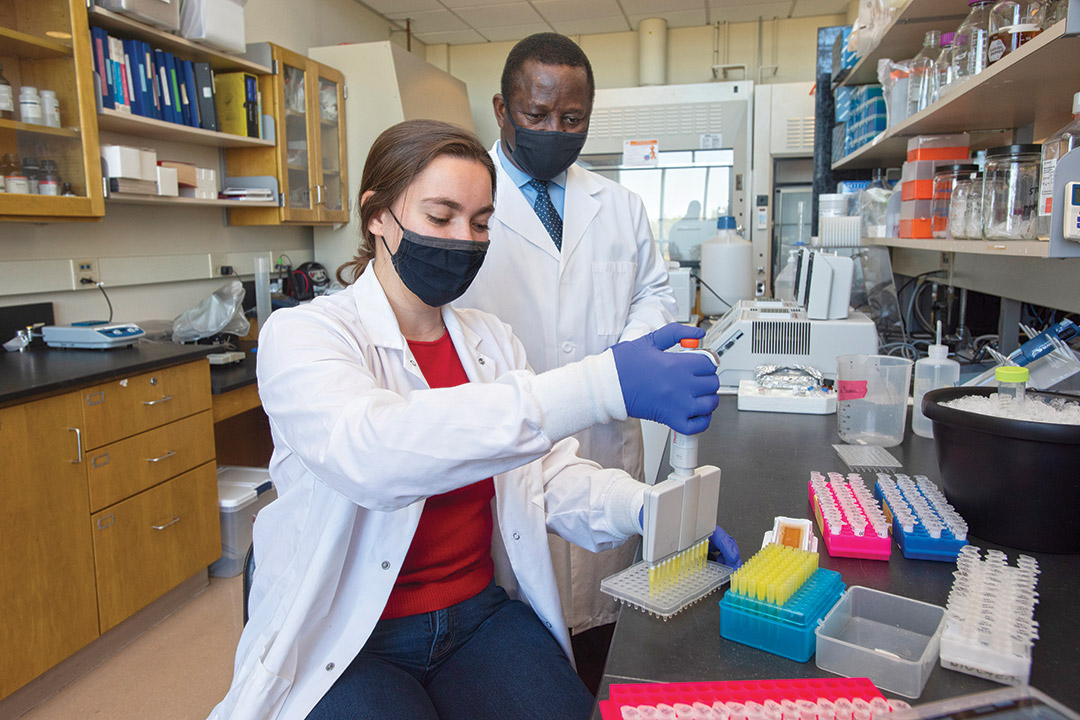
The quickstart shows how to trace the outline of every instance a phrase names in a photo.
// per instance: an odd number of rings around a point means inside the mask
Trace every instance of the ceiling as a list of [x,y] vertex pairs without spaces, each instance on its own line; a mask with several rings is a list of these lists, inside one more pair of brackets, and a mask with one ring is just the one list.
[[622,32],[636,29],[639,21],[646,18],[663,17],[672,28],[708,25],[717,22],[750,22],[759,19],[802,17],[845,13],[850,0],[359,0],[362,4],[403,26],[408,19],[414,37],[426,44],[461,44],[518,40],[537,32],[557,32],[568,35]]

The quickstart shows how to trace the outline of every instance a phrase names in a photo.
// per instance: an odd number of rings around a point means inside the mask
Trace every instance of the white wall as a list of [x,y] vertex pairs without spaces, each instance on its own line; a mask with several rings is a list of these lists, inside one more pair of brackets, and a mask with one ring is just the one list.
[[[759,52],[759,23],[734,23],[717,29],[711,26],[670,29],[668,41],[668,84],[710,82],[714,63],[740,63],[749,66],[749,79],[758,80]],[[477,133],[486,145],[499,137],[490,99],[499,89],[501,70],[513,42],[500,42],[451,46],[435,45],[427,47],[427,60],[467,82]],[[761,80],[767,83],[814,81],[815,74],[817,27],[849,24],[844,14],[792,19],[770,20],[761,22],[761,66],[777,65],[776,73],[765,70]],[[638,84],[638,42],[636,32],[584,35],[575,37],[589,58],[598,88],[630,87]],[[742,79],[740,73],[734,73],[728,79]]]
[[[78,258],[121,257],[294,250],[299,257],[312,252],[311,228],[234,228],[225,226],[220,209],[121,205],[107,204],[104,221],[40,224],[0,222],[0,262]],[[321,0],[299,3],[294,0],[249,0],[244,11],[247,42],[271,41],[304,54],[309,47],[342,43],[391,39],[404,45],[406,37],[386,20],[353,0]],[[118,320],[170,319],[202,300],[222,283],[219,279],[111,288],[109,294]],[[0,305],[52,301],[58,323],[106,317],[107,309],[99,291],[95,290],[0,296]],[[102,141],[144,145],[155,144],[161,157],[192,161],[207,167],[219,167],[218,152],[211,149],[172,143],[151,143],[142,139],[102,133]],[[413,51],[423,56],[426,47],[413,40]]]

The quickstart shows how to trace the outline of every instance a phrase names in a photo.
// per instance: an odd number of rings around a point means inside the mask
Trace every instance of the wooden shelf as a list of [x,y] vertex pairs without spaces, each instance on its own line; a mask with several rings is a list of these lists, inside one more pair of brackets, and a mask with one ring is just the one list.
[[967,0],[910,0],[906,6],[898,12],[894,20],[885,31],[878,46],[858,61],[851,71],[837,86],[863,85],[878,82],[877,73],[878,60],[884,58],[900,60],[914,57],[922,46],[926,32],[933,30],[943,32],[954,31],[968,14]]
[[36,134],[49,135],[78,139],[82,136],[77,129],[71,128],[56,128],[44,125],[32,124],[12,120],[0,119],[0,128],[7,128],[20,132],[24,132]]
[[28,59],[42,59],[72,56],[73,50],[71,46],[49,38],[41,38],[4,27],[0,27],[0,56],[16,56]]
[[[968,132],[982,136],[973,138],[972,147],[978,149],[1009,142],[1008,134],[1013,129],[1038,122],[1050,132],[1071,120],[1071,97],[1061,92],[1062,87],[1080,87],[1080,65],[1075,61],[1080,54],[1080,37],[1065,37],[1065,21],[1061,21],[978,75],[959,84],[941,100],[890,128],[873,142],[832,164],[834,170],[865,168],[899,164],[905,158],[907,138],[919,135]],[[1052,82],[1041,82],[1042,78],[1053,78]]]
[[243,71],[258,74],[271,74],[271,69],[240,57],[227,54],[117,13],[95,6],[88,9],[89,24],[117,33],[136,37],[148,43],[151,47],[174,53],[184,59],[200,62],[209,62],[214,71]]
[[1004,256],[1044,258],[1048,257],[1049,243],[1037,241],[1006,241],[972,240],[924,239],[890,238],[864,238],[863,243],[867,245],[873,245],[931,251]]
[[175,205],[186,206],[225,207],[278,207],[277,203],[272,201],[253,201],[210,199],[149,195],[144,195],[125,193],[111,193],[106,199],[107,203],[127,204]]
[[274,147],[274,141],[246,137],[201,129],[154,119],[109,109],[103,109],[98,116],[99,129],[146,137],[169,140],[191,144],[226,148],[237,147]]

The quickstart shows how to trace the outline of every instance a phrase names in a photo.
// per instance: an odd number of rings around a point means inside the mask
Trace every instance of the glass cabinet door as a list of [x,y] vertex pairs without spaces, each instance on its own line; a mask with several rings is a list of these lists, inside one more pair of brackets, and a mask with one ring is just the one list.
[[0,218],[23,216],[64,218],[102,216],[104,211],[92,77],[90,40],[84,5],[76,0],[5,0],[0,3],[0,185]]
[[344,157],[344,132],[345,126],[344,109],[344,83],[341,74],[323,66],[318,66],[318,95],[321,181],[317,200],[320,205],[320,219],[337,222],[347,222],[349,205],[348,190]]
[[279,64],[278,80],[279,94],[283,101],[284,147],[279,149],[284,155],[281,191],[284,197],[284,215],[286,220],[313,220],[317,213],[317,199],[314,175],[317,170],[312,161],[318,162],[318,156],[313,153],[313,139],[309,129],[310,89],[306,57],[276,47]]

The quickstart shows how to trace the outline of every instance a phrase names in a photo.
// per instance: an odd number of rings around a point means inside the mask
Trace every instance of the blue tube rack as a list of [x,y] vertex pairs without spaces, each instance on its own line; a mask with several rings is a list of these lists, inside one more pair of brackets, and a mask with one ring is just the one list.
[[[883,507],[892,525],[892,534],[905,558],[937,561],[942,562],[955,562],[961,549],[969,543],[966,539],[958,539],[946,526],[942,526],[939,539],[931,537],[923,522],[917,521],[910,532],[905,531],[878,482],[874,486],[875,497],[883,502]],[[902,488],[897,488],[910,505],[910,499]],[[917,487],[915,492],[924,495]]]
[[814,630],[820,621],[844,594],[845,586],[839,573],[819,567],[782,606],[737,593],[729,588],[719,603],[721,612],[721,636],[798,662],[807,662],[814,654],[817,645]]

